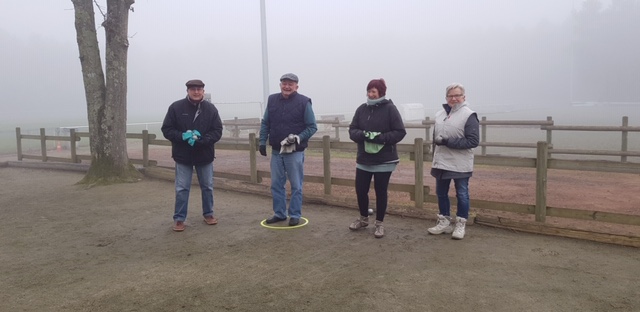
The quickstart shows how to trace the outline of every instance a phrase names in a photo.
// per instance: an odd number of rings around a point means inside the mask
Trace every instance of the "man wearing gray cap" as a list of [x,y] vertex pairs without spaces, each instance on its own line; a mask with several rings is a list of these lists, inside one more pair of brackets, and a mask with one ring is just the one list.
[[[304,156],[304,151],[312,135],[317,131],[317,127],[311,99],[297,92],[299,79],[295,74],[287,73],[280,78],[280,86],[281,92],[269,96],[266,109],[261,123],[260,136],[260,152],[261,156],[267,156],[266,147],[268,141],[272,149],[270,166],[271,172],[271,191],[273,199],[273,207],[274,215],[265,221],[269,224],[285,221],[289,215],[289,226],[297,226],[301,218]],[[288,178],[291,188],[291,196],[287,210],[286,182]]]
[[193,171],[195,166],[201,192],[203,216],[206,224],[215,225],[219,221],[214,217],[213,202],[213,161],[215,157],[214,144],[219,141],[222,135],[223,126],[217,108],[211,103],[204,99],[204,83],[198,79],[186,81],[187,96],[171,104],[166,115],[161,129],[165,138],[172,142],[172,157],[175,162],[175,197],[174,223],[173,230],[179,232],[184,230]]

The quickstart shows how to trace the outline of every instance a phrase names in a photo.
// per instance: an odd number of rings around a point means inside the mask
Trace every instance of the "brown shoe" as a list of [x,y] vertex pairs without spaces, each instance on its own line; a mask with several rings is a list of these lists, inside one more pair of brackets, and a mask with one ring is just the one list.
[[211,216],[205,216],[204,219],[205,223],[209,225],[215,225],[219,222],[218,221],[215,217]]
[[180,232],[185,230],[185,225],[183,221],[177,221],[174,223],[173,230],[173,231]]

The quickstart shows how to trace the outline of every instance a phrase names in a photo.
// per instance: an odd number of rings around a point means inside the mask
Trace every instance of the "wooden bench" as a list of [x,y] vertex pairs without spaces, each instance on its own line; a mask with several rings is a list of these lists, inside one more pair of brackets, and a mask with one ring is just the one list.
[[259,131],[261,124],[261,118],[239,118],[235,117],[237,118],[227,120],[223,120],[223,124],[224,128],[230,132],[233,138],[239,138],[241,131],[246,130],[252,130]]

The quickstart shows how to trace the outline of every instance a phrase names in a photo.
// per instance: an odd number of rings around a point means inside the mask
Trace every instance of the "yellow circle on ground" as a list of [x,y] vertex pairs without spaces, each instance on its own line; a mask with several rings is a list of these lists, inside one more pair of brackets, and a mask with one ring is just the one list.
[[308,219],[304,217],[301,217],[299,218],[305,221],[301,224],[300,224],[293,226],[274,226],[266,224],[266,221],[267,219],[262,220],[260,224],[264,227],[266,228],[273,229],[282,230],[299,228],[304,226],[308,224],[309,222],[309,220]]

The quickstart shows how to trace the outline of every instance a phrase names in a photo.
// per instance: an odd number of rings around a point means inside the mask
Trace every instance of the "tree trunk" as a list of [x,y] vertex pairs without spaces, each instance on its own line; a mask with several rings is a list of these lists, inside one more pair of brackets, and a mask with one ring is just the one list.
[[107,0],[107,15],[103,25],[106,36],[106,82],[101,62],[94,16],[93,0],[72,0],[75,11],[75,24],[86,96],[89,128],[90,135],[91,165],[87,174],[80,183],[89,184],[105,184],[119,182],[129,182],[138,180],[140,175],[129,161],[127,152],[126,137],[126,95],[127,89],[128,13],[133,0]]

